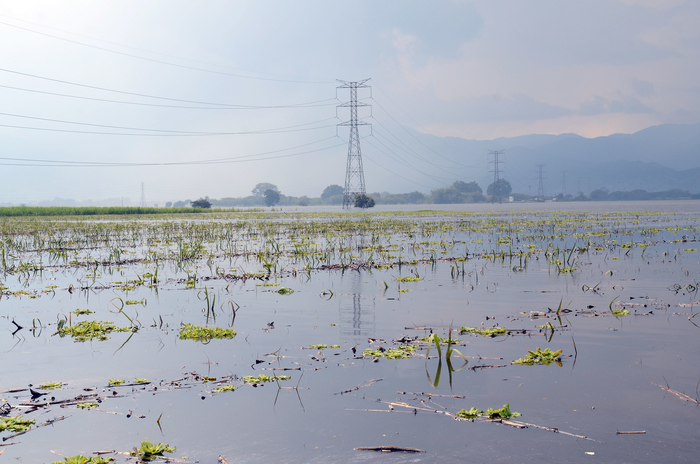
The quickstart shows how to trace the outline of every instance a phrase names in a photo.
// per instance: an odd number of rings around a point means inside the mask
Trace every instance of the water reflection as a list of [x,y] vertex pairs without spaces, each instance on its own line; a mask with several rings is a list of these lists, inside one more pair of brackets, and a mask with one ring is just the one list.
[[[365,301],[365,305],[363,309],[362,292],[362,281],[363,277],[360,273],[352,272],[343,276],[343,280],[350,283],[350,289],[351,293],[339,295],[339,310],[340,330],[341,334],[359,338],[373,335],[376,326],[375,311],[375,302],[374,297],[369,298],[369,302]],[[371,295],[373,292],[366,292]]]

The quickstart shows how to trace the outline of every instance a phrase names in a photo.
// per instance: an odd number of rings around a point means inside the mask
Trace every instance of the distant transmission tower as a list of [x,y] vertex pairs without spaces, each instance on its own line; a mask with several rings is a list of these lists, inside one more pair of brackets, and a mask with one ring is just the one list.
[[145,189],[145,184],[143,181],[141,184],[141,196],[140,205],[141,207],[145,207],[146,206]]
[[350,130],[349,139],[343,205],[343,209],[347,209],[354,205],[354,200],[357,195],[366,193],[358,125],[371,125],[363,121],[358,122],[357,111],[358,107],[371,106],[365,103],[358,103],[357,98],[357,89],[362,88],[372,88],[365,84],[369,79],[364,80],[352,82],[349,81],[337,80],[343,84],[336,89],[350,89],[350,101],[337,106],[343,108],[350,108],[350,120],[337,125],[340,126],[349,126]]
[[506,150],[489,150],[489,154],[494,156],[493,162],[491,162],[494,166],[493,170],[494,176],[492,196],[492,202],[496,202],[497,199],[499,203],[502,203],[502,195],[499,170],[499,165],[504,162],[498,160],[499,155],[504,153]]
[[540,164],[536,165],[538,169],[538,177],[539,181],[538,190],[537,200],[540,201],[545,201],[545,197],[543,181],[543,169],[545,165],[543,164]]

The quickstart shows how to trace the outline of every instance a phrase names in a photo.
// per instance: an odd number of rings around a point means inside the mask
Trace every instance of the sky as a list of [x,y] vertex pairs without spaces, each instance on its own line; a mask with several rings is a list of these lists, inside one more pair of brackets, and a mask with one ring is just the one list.
[[636,131],[664,123],[690,124],[700,122],[700,2],[689,0],[588,0],[580,3],[555,0],[504,1],[402,0],[338,2],[320,1],[206,1],[165,0],[104,2],[82,0],[0,1],[0,128],[2,177],[0,203],[34,203],[55,198],[91,199],[124,198],[127,204],[139,203],[142,193],[149,204],[208,196],[214,198],[246,196],[259,181],[276,184],[284,195],[318,196],[328,184],[344,184],[348,130],[336,125],[350,118],[348,111],[336,106],[350,98],[336,80],[354,81],[370,78],[370,88],[360,89],[360,119],[373,125],[361,128],[368,191],[428,191],[450,183],[449,175],[440,181],[423,176],[421,163],[439,158],[440,144],[415,161],[415,169],[397,175],[392,157],[373,148],[394,143],[394,157],[410,156],[405,150],[423,150],[413,134],[485,140],[531,134],[573,133],[589,138]]

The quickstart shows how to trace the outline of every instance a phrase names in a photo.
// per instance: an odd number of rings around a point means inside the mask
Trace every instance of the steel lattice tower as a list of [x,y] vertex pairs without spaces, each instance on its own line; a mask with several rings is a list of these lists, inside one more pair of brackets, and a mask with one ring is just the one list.
[[350,101],[337,106],[340,108],[350,108],[350,120],[337,125],[340,126],[349,126],[350,129],[344,193],[343,208],[346,209],[354,205],[356,195],[366,193],[358,125],[371,125],[362,121],[358,121],[358,107],[371,106],[365,103],[358,103],[357,98],[357,89],[362,88],[370,88],[366,83],[369,79],[364,80],[352,82],[348,81],[338,80],[343,84],[337,89],[350,89]]
[[499,165],[503,162],[498,159],[499,154],[504,154],[505,150],[489,150],[489,154],[494,156],[493,164],[494,164],[493,174],[494,172],[494,179],[492,197],[492,202],[495,202],[497,197],[499,203],[502,203],[502,194],[501,187],[499,169]]
[[537,200],[540,201],[545,201],[545,197],[543,181],[543,169],[545,165],[543,164],[540,164],[536,165],[538,169],[538,181],[539,179],[538,191]]

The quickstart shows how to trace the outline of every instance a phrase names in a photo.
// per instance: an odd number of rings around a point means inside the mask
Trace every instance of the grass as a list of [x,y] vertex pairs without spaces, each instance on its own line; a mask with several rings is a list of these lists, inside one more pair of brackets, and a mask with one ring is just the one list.
[[179,338],[182,340],[193,340],[203,342],[207,342],[213,339],[234,339],[232,338],[238,334],[232,329],[223,329],[219,327],[209,328],[195,325],[187,323],[182,326],[179,333]]
[[555,363],[561,367],[562,366],[560,357],[562,350],[554,352],[547,348],[543,351],[539,347],[534,351],[527,350],[527,356],[512,362],[512,364],[535,365],[535,364],[544,365],[548,365]]
[[11,432],[22,432],[30,430],[31,426],[35,424],[35,419],[27,419],[29,420],[22,419],[21,415],[0,419],[0,432],[8,431]]

